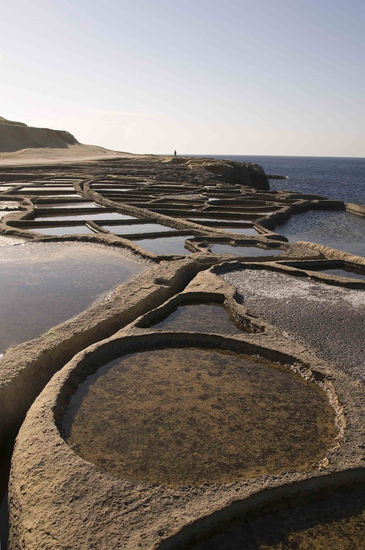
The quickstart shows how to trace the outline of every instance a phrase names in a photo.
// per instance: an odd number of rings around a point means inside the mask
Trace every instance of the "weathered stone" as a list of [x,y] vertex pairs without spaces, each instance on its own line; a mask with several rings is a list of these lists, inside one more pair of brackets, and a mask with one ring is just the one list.
[[223,161],[218,161],[206,162],[202,165],[205,169],[217,175],[221,176],[222,180],[228,183],[238,184],[242,185],[260,190],[269,190],[270,188],[268,180],[263,168],[259,164],[248,162],[239,163],[234,161],[225,160]]

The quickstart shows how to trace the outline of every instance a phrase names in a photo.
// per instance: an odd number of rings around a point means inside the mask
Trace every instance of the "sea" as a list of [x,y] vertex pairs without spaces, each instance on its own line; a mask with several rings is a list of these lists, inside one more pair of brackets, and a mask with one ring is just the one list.
[[285,190],[318,194],[328,198],[361,204],[365,204],[365,158],[315,157],[273,156],[219,155],[210,155],[219,159],[228,159],[240,162],[254,162],[260,164],[267,174],[272,174],[286,176],[286,180],[270,180],[270,188],[274,190]]
[[[270,179],[270,189],[275,190],[283,190],[320,195],[326,198],[337,199],[346,202],[365,204],[365,158],[313,157],[272,156],[222,155],[210,155],[218,159],[228,159],[240,162],[250,161],[260,164],[268,175],[283,175],[287,179]],[[293,216],[284,224],[277,226],[274,231],[285,236],[291,242],[300,241],[309,241],[329,246],[359,256],[365,256],[365,217],[360,216],[337,210],[310,211]]]

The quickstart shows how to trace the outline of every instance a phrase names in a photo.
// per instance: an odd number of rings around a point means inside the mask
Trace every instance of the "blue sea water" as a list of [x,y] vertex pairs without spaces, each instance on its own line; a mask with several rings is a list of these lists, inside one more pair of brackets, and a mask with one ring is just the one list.
[[283,190],[297,191],[303,193],[313,193],[322,195],[328,198],[358,203],[365,204],[365,158],[310,157],[266,156],[243,156],[214,155],[214,158],[224,158],[241,162],[248,161],[255,162],[261,165],[267,174],[277,174],[287,176],[287,180],[270,180],[270,187],[274,190]]
[[[214,158],[229,159],[240,162],[248,161],[255,162],[261,165],[267,174],[276,174],[288,177],[283,180],[270,180],[270,189],[275,190],[282,190],[295,191],[302,193],[318,194],[328,198],[361,204],[365,204],[365,158],[300,157],[262,156],[239,156],[215,155]],[[288,238],[292,242],[304,240],[314,242],[361,256],[365,256],[365,218],[344,211],[318,210],[292,216],[285,224],[278,225],[274,230]]]

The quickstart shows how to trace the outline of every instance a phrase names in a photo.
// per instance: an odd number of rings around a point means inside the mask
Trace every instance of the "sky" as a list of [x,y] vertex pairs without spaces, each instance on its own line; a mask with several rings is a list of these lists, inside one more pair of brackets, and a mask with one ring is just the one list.
[[15,0],[2,3],[0,43],[0,116],[38,126],[69,130],[82,142],[135,153],[170,153],[175,149],[182,154],[365,156],[365,0],[103,0]]

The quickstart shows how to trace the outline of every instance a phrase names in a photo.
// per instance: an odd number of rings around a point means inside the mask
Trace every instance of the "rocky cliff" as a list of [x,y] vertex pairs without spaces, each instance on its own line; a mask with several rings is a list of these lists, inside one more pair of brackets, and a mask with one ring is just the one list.
[[248,162],[243,162],[241,163],[229,160],[213,160],[212,162],[208,161],[204,163],[204,168],[220,177],[224,181],[230,183],[234,183],[243,185],[261,190],[269,190],[270,188],[268,178],[263,168],[259,164]]

